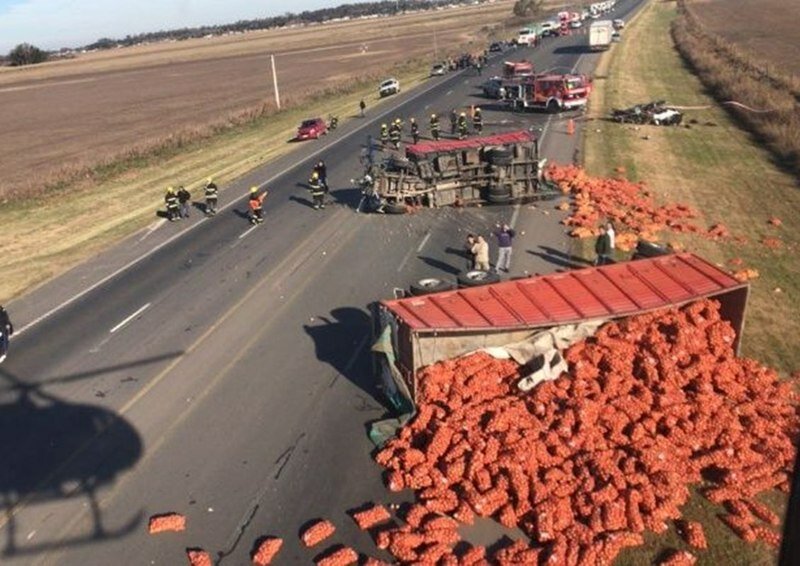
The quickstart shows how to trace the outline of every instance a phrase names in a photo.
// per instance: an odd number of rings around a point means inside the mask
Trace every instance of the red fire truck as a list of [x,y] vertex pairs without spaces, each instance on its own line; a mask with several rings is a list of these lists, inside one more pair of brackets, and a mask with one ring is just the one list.
[[542,109],[552,113],[564,110],[568,110],[585,107],[592,87],[589,78],[584,75],[570,74],[543,74],[524,79],[517,85],[506,85],[507,97],[514,108],[519,110],[532,109]]

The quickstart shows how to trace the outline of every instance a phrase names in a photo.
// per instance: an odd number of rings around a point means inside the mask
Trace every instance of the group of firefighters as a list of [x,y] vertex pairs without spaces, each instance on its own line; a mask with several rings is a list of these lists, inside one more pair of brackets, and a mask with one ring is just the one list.
[[[395,150],[399,149],[403,131],[403,121],[397,117],[390,125],[383,123],[380,130],[380,142],[385,147],[391,145]],[[450,113],[450,134],[460,139],[467,138],[469,131],[467,112],[459,112],[454,108]],[[441,129],[439,116],[435,112],[430,116],[429,127],[430,135],[433,140],[439,140],[441,136]],[[473,131],[478,135],[482,134],[483,126],[482,112],[478,106],[471,111]],[[414,145],[420,141],[420,128],[413,116],[410,120],[410,131]]]
[[[181,185],[177,190],[170,185],[165,193],[164,200],[166,207],[166,216],[168,220],[173,221],[189,217],[189,209],[191,202],[191,193]],[[325,209],[325,197],[329,190],[327,180],[327,166],[321,159],[314,167],[307,185],[312,198],[312,205],[315,210]],[[250,188],[248,198],[248,217],[251,224],[255,225],[263,223],[263,203],[268,194],[267,189],[261,190],[256,185]],[[205,198],[204,211],[207,216],[214,216],[217,212],[219,188],[212,178],[208,178],[203,189]]]

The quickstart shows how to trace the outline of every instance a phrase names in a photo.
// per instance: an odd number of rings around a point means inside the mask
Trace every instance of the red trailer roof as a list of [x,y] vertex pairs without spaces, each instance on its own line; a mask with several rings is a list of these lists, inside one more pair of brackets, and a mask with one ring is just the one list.
[[409,145],[406,150],[407,154],[412,154],[420,156],[430,153],[448,152],[456,150],[475,148],[479,148],[484,146],[503,145],[534,141],[535,137],[532,132],[525,130],[516,131],[488,136],[476,137],[460,140],[450,140],[430,141]]
[[693,254],[683,253],[510,281],[489,285],[382,302],[384,306],[415,331],[453,331],[489,328],[497,329],[520,327],[553,326],[590,319],[626,316],[659,308],[680,305],[692,300],[748,286]]

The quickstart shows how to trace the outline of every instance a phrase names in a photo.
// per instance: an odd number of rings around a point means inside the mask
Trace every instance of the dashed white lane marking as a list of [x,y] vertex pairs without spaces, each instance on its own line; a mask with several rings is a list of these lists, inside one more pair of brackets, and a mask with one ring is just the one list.
[[244,238],[255,230],[258,226],[257,224],[252,226],[247,230],[241,234],[238,238],[240,240]]
[[427,232],[425,236],[417,248],[417,252],[421,252],[423,248],[429,239],[431,235],[431,232]]
[[453,92],[454,91],[450,90],[448,92],[447,90],[446,96],[448,96],[452,94]]
[[115,326],[109,331],[111,335],[116,332],[125,326],[140,315],[151,306],[151,303],[147,303],[132,314],[123,320]]

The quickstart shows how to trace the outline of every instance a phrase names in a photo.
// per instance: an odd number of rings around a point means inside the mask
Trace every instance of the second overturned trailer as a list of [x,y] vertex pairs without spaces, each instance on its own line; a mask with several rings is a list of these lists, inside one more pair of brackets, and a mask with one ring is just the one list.
[[408,146],[404,156],[391,156],[376,174],[375,193],[395,211],[401,211],[405,205],[412,204],[435,207],[483,202],[506,203],[537,196],[543,192],[542,173],[544,162],[539,159],[538,143],[534,134],[525,129],[501,134],[458,140],[446,140],[423,142]]

